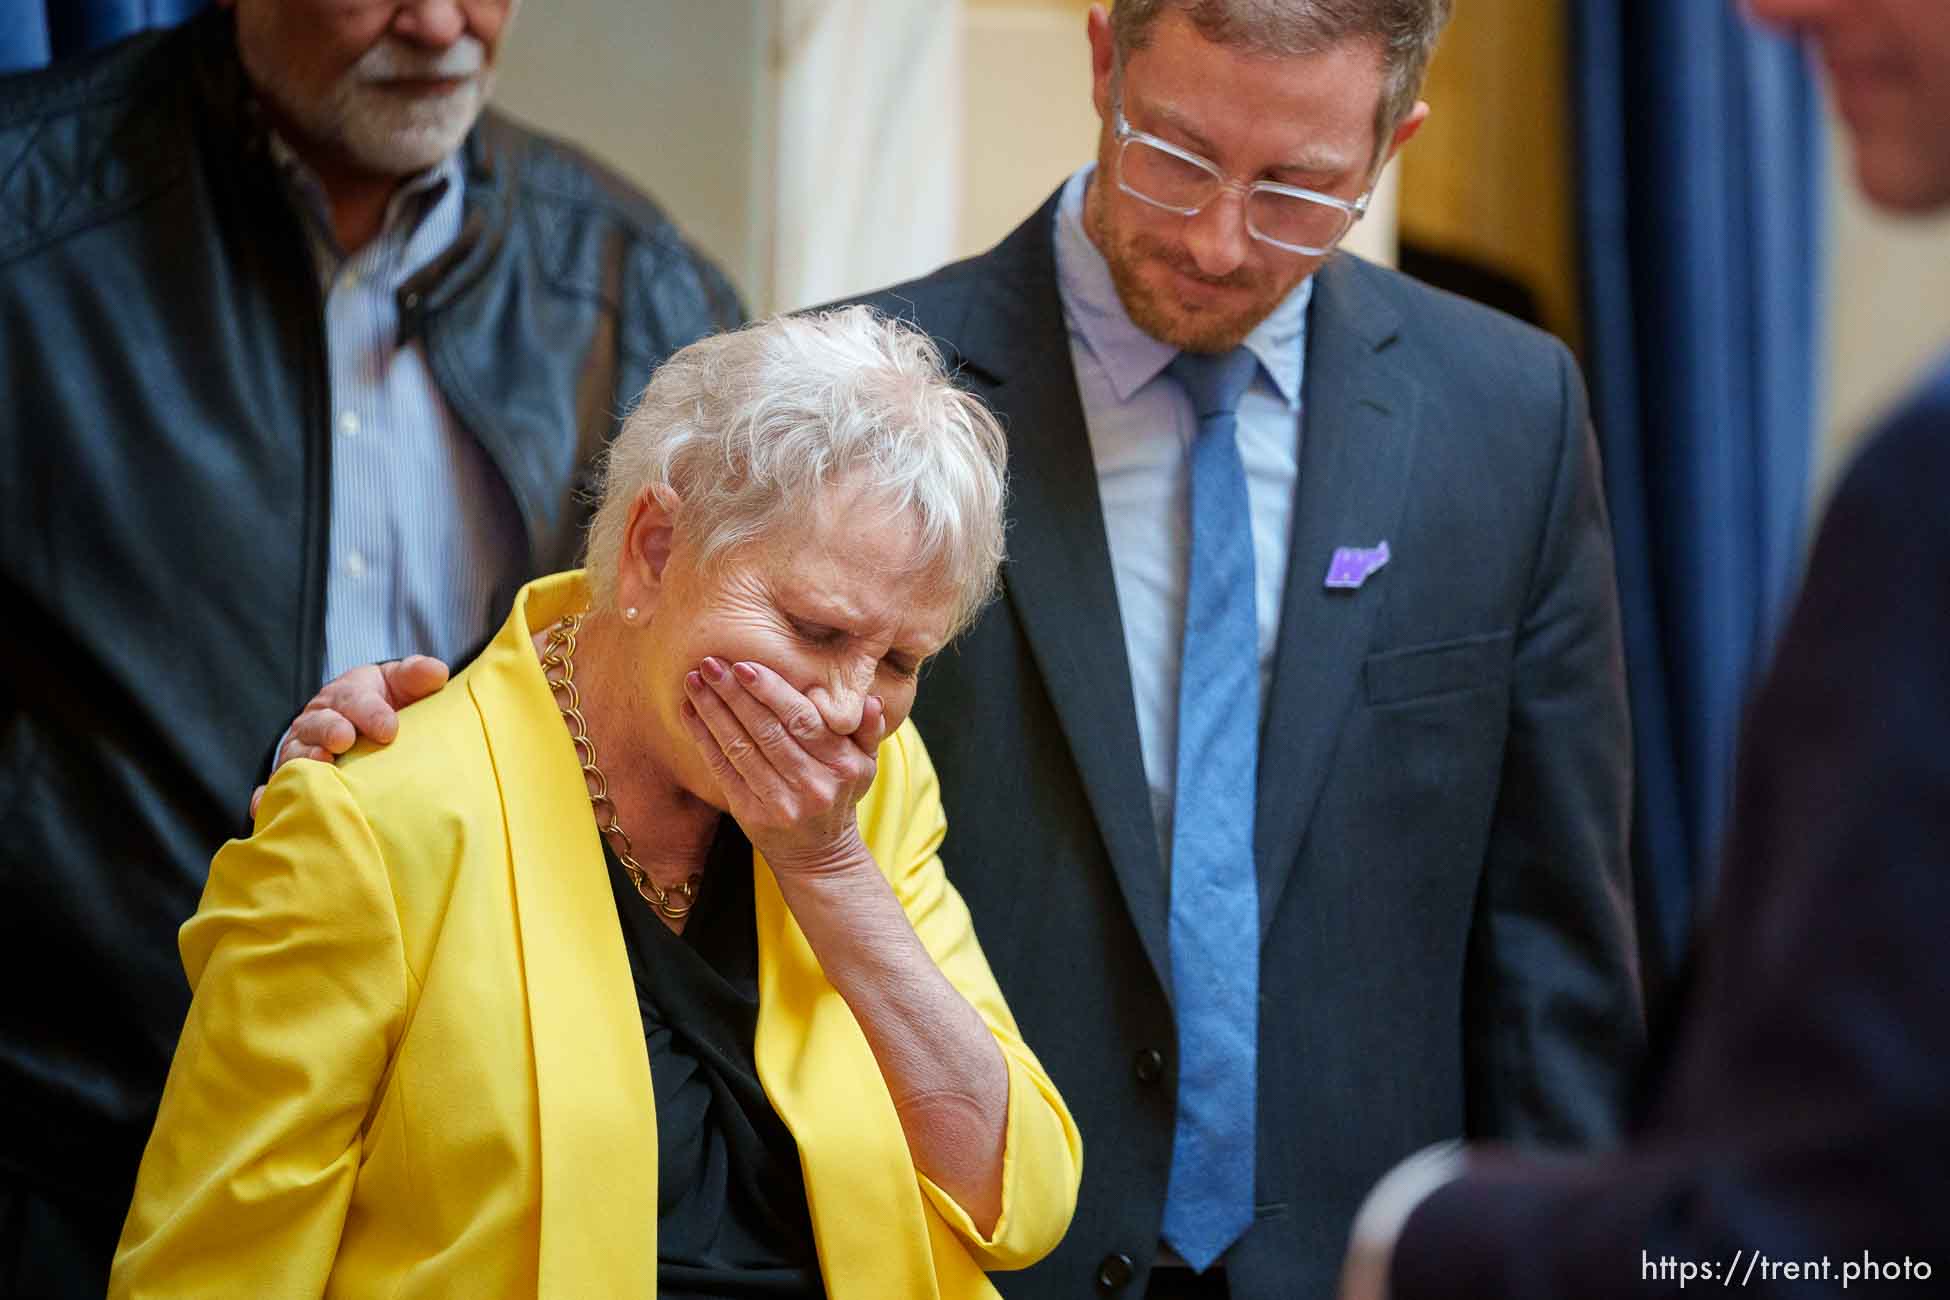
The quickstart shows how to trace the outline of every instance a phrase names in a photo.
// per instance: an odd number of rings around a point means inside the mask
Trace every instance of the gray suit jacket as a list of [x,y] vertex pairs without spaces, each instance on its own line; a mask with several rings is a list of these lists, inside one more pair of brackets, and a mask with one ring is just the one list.
[[[1291,562],[1262,742],[1255,841],[1263,923],[1256,1224],[1225,1259],[1235,1297],[1330,1294],[1354,1208],[1376,1177],[1420,1144],[1465,1132],[1584,1144],[1613,1135],[1622,1087],[1642,1048],[1626,848],[1629,747],[1609,534],[1580,377],[1563,347],[1517,323],[1346,256],[1321,270],[1313,302]],[[1065,1245],[1032,1272],[996,1281],[1010,1296],[1140,1295],[1156,1249],[1170,1155],[1177,1061],[1167,973],[1167,882],[1152,824],[1105,530],[1055,282],[1052,201],[994,250],[868,300],[925,328],[1009,429],[1012,491],[1005,596],[929,670],[915,713],[940,771],[950,823],[947,860],[1011,1006],[1081,1123],[1086,1150],[1083,1199]],[[1322,587],[1335,548],[1387,541],[1394,558],[1357,592]]]

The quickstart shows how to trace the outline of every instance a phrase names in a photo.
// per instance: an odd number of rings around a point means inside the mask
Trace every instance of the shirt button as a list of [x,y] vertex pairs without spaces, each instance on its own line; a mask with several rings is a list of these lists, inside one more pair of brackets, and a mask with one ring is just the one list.
[[361,424],[358,414],[354,411],[348,409],[342,413],[339,419],[340,428],[345,436],[350,437],[356,436],[360,430]]
[[1148,1084],[1154,1083],[1160,1079],[1164,1070],[1164,1059],[1162,1053],[1154,1048],[1146,1048],[1136,1053],[1133,1066],[1135,1076],[1140,1082]]
[[1130,1282],[1136,1271],[1131,1256],[1121,1253],[1107,1255],[1101,1262],[1097,1276],[1098,1289],[1102,1292],[1109,1293],[1118,1289]]
[[347,553],[344,562],[345,571],[350,577],[357,578],[362,577],[366,570],[366,561],[362,553],[355,550]]

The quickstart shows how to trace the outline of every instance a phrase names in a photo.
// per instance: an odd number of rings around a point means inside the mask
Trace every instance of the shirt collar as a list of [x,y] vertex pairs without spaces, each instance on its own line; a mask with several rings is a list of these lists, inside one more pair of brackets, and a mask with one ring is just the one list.
[[[423,247],[429,241],[415,237],[427,232],[432,214],[460,201],[465,176],[457,151],[432,166],[405,179],[390,197],[376,242],[397,245],[405,255],[398,274],[405,279],[438,255],[443,246]],[[274,128],[268,132],[268,149],[291,198],[305,220],[323,274],[327,275],[347,257],[335,236],[324,186],[298,153]]]
[[[1119,401],[1126,401],[1167,367],[1178,350],[1148,334],[1131,321],[1118,294],[1107,262],[1084,228],[1083,200],[1095,164],[1088,164],[1066,181],[1056,212],[1055,259],[1060,292],[1069,329],[1081,337],[1105,373]],[[1306,320],[1315,278],[1308,276],[1248,334],[1244,342],[1291,410],[1300,406]]]

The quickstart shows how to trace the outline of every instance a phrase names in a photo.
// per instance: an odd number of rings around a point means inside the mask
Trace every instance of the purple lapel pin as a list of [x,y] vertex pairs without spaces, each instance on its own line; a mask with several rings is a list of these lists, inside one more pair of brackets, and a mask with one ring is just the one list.
[[1388,563],[1390,552],[1387,540],[1371,548],[1344,547],[1336,548],[1324,581],[1324,586],[1329,589],[1355,590],[1361,587],[1369,577]]

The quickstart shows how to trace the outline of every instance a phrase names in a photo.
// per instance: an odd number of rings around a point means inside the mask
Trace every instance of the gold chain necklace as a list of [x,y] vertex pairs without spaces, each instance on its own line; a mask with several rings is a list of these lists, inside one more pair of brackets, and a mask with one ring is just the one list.
[[658,885],[634,858],[630,838],[622,828],[604,776],[597,764],[596,749],[579,706],[579,696],[573,680],[573,654],[582,615],[567,615],[551,628],[541,661],[545,677],[569,727],[582,770],[592,790],[590,801],[597,815],[599,834],[605,837],[640,895],[661,915],[673,921],[683,919],[695,906],[702,875],[694,872],[685,882],[668,890]]

